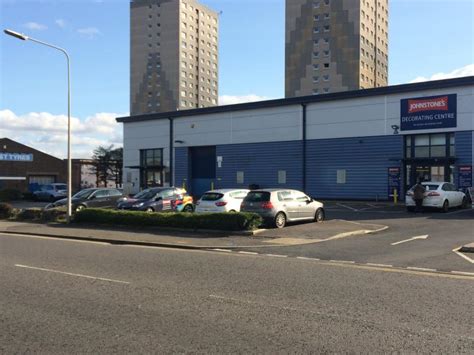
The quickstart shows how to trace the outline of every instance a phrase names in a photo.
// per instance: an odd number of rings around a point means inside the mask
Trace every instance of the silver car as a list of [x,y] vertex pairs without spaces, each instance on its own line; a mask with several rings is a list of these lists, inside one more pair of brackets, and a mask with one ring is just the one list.
[[320,202],[314,200],[301,191],[285,189],[263,189],[259,190],[250,191],[242,203],[241,208],[241,212],[251,212],[256,213],[262,216],[266,223],[271,224],[278,228],[283,228],[287,222],[300,221],[305,220],[319,222],[323,221],[325,217],[324,205]]
[[49,201],[53,202],[60,199],[67,197],[67,185],[63,183],[53,183],[41,186],[40,190],[34,192],[33,195],[34,199],[40,201]]

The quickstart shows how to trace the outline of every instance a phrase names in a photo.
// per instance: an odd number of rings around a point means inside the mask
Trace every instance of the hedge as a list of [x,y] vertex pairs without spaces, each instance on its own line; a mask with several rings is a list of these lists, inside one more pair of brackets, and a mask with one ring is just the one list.
[[211,213],[207,214],[189,213],[182,212],[176,213],[152,213],[133,211],[127,211],[103,209],[93,209],[90,208],[77,212],[74,218],[74,223],[92,223],[114,225],[141,226],[167,227],[178,228],[200,229],[221,230],[233,231],[252,230],[258,228],[262,223],[262,219],[259,215],[251,213]]
[[7,219],[14,215],[14,210],[12,206],[8,204],[4,203],[0,203],[0,219]]

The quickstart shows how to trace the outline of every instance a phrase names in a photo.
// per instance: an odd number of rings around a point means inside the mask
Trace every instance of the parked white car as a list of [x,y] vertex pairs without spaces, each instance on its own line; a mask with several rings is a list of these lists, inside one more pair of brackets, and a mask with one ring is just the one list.
[[[468,199],[464,192],[458,191],[452,183],[446,182],[422,182],[422,184],[426,190],[424,196],[422,207],[435,208],[442,209],[445,213],[452,207],[461,207],[466,208],[468,205]],[[405,203],[408,211],[413,211],[416,205],[413,196],[413,186],[406,194]]]
[[203,194],[200,199],[196,203],[195,212],[200,213],[207,213],[230,212],[240,212],[240,206],[243,200],[247,195],[250,190],[240,189],[218,189],[209,191]]

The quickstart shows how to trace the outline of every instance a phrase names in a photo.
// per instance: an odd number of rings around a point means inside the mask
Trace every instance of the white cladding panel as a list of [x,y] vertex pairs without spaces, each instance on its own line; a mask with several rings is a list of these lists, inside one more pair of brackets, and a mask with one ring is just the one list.
[[[401,108],[401,100],[405,99],[450,94],[457,94],[457,128],[441,129],[443,131],[459,131],[474,130],[474,113],[473,108],[474,96],[472,87],[461,87],[436,90],[418,91],[408,93],[333,101],[309,104],[307,108],[307,139],[321,139],[351,137],[389,135],[393,134],[392,125],[400,126]],[[429,130],[401,131],[400,134],[415,134],[435,132],[440,132],[439,128]]]
[[230,112],[195,116],[179,118],[175,120],[174,129],[174,138],[185,142],[179,146],[196,146],[228,144],[283,141],[299,140],[302,136],[301,119],[301,107],[297,105],[284,107]]

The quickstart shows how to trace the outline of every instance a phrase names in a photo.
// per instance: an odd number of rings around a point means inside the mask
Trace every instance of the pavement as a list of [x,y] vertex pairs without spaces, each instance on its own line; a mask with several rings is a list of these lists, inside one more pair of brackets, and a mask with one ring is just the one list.
[[298,245],[316,243],[331,240],[374,233],[384,230],[386,226],[377,224],[353,222],[341,220],[330,220],[322,223],[308,223],[291,225],[281,230],[276,229],[260,230],[256,231],[254,235],[249,236],[216,231],[203,231],[199,232],[158,228],[131,228],[111,226],[93,226],[73,224],[69,225],[61,224],[45,224],[5,221],[0,221],[0,232],[85,240],[108,242],[116,244],[135,244],[200,249],[223,248],[241,248]]

